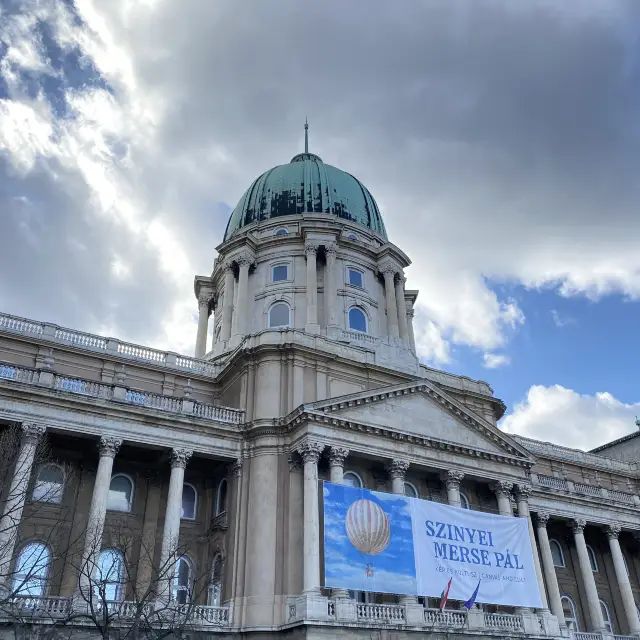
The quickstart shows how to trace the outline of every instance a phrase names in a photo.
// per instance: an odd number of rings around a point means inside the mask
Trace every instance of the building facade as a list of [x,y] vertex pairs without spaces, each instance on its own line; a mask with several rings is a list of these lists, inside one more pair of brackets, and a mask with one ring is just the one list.
[[[194,358],[9,315],[0,315],[0,421],[7,437],[6,462],[0,530],[0,627],[5,634],[18,626],[105,636],[105,627],[130,630],[135,620],[145,627],[231,638],[414,638],[429,633],[448,636],[609,638],[640,635],[640,521],[639,470],[633,437],[590,453],[504,434],[497,425],[506,408],[487,383],[428,368],[417,359],[413,329],[414,305],[419,292],[407,288],[404,273],[410,259],[387,239],[382,217],[372,195],[356,178],[327,164],[306,150],[255,180],[232,213],[211,274],[194,278],[199,317]],[[483,604],[466,613],[453,601],[441,612],[433,599],[324,589],[318,479],[344,483],[528,519],[543,607],[536,611]]]

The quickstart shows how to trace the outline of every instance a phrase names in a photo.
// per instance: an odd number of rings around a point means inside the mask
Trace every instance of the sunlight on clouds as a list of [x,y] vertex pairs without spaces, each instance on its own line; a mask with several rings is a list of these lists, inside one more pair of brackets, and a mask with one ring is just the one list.
[[510,358],[503,354],[486,353],[483,355],[484,365],[487,368],[498,368],[510,364]]

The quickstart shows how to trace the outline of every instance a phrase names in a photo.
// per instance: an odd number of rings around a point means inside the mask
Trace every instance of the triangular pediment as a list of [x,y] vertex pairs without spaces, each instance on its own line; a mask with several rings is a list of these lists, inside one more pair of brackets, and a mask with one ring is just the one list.
[[376,428],[396,431],[400,433],[459,446],[474,450],[524,459],[533,460],[531,454],[513,439],[431,382],[419,381],[330,399],[306,405],[305,409],[330,415],[335,418]]

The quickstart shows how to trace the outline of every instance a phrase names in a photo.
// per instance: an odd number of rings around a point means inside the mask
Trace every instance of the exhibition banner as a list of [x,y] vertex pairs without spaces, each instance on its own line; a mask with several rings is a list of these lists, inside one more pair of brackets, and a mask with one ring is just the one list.
[[451,577],[449,599],[467,601],[478,587],[477,602],[538,608],[542,606],[533,557],[527,519],[480,512],[409,497],[323,482],[325,587],[353,590],[436,597],[440,597]]

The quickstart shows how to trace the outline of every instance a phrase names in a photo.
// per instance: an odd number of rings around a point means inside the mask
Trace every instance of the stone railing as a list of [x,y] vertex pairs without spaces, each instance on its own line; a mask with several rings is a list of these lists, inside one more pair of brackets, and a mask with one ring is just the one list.
[[617,490],[608,489],[595,485],[573,482],[567,479],[537,474],[531,475],[533,485],[539,487],[561,491],[567,493],[575,493],[588,496],[607,499],[632,505],[640,505],[640,497],[635,495]]
[[67,616],[71,610],[71,599],[64,597],[43,597],[21,596],[13,596],[10,600],[10,605],[13,610],[13,614],[21,617],[28,616],[33,616],[57,618]]
[[524,632],[524,623],[522,617],[518,615],[495,613],[484,613],[484,622],[486,628],[497,629],[513,632]]
[[0,332],[4,332],[34,337],[50,343],[70,346],[84,350],[112,355],[120,358],[154,365],[186,373],[203,375],[209,377],[216,377],[221,366],[204,360],[125,342],[120,340],[82,332],[49,324],[0,313]]
[[424,614],[424,618],[426,623],[431,626],[444,627],[461,627],[465,625],[467,617],[465,613],[457,611],[433,609],[425,609]]
[[201,403],[186,397],[176,397],[142,391],[73,377],[53,375],[49,370],[35,370],[0,362],[0,382],[4,380],[22,383],[40,388],[51,388],[56,391],[104,400],[122,403],[145,408],[198,417],[202,419],[234,424],[243,424],[245,413],[238,409]]
[[510,435],[518,442],[533,453],[572,462],[577,464],[600,468],[605,470],[627,474],[637,474],[640,469],[639,463],[635,462],[627,462],[610,458],[592,453],[585,452],[578,449],[573,449],[547,442],[539,441],[517,435]]
[[538,484],[544,487],[555,489],[558,489],[564,491],[568,491],[568,487],[566,482],[564,479],[558,478],[552,476],[548,476],[537,474],[536,476]]
[[572,637],[576,640],[603,640],[603,637],[601,633],[583,632],[576,632],[572,632]]
[[397,605],[358,604],[356,606],[357,617],[359,621],[378,622],[397,624],[402,624],[405,619],[405,611],[403,606]]
[[350,330],[341,330],[341,339],[347,341],[351,342],[355,342],[367,345],[373,346],[378,345],[379,339],[362,332]]
[[597,486],[579,483],[574,483],[575,491],[582,494],[591,496],[602,497],[603,493],[601,488]]

